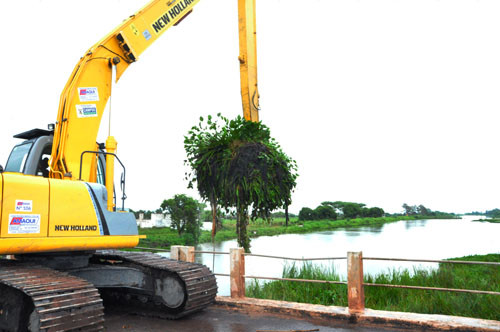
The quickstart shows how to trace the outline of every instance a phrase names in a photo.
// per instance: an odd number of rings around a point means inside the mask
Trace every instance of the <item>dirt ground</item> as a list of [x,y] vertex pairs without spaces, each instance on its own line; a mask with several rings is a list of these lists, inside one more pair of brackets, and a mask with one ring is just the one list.
[[322,325],[318,323],[290,318],[283,317],[248,315],[215,307],[210,307],[203,311],[175,321],[141,316],[114,308],[107,310],[105,318],[106,320],[105,326],[107,331],[140,332],[199,332],[293,332],[297,331],[340,332],[372,332],[395,331],[382,329],[361,327],[352,324],[346,325],[340,322],[333,322],[327,326]]

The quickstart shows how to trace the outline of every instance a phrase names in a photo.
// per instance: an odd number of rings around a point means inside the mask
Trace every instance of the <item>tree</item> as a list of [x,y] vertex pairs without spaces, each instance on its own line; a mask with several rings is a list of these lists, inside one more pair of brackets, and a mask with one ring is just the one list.
[[407,215],[415,215],[417,212],[417,207],[415,206],[410,206],[407,204],[405,202],[402,206],[405,211],[403,212]]
[[298,218],[300,222],[301,221],[313,220],[316,218],[314,210],[311,210],[313,209],[307,207],[303,207],[299,212]]
[[418,214],[423,216],[427,216],[432,214],[432,211],[424,206],[423,205],[419,205],[416,209]]
[[314,211],[314,213],[316,217],[316,219],[325,220],[336,220],[337,218],[337,214],[334,209],[334,208],[328,205],[319,205]]
[[362,206],[361,208],[360,204],[354,203],[345,203],[342,210],[345,218],[352,219],[356,218],[362,214]]
[[218,114],[222,124],[208,116],[206,123],[201,116],[199,125],[192,127],[184,141],[184,145],[187,155],[186,163],[190,166],[192,173],[185,175],[191,188],[196,181],[198,190],[201,196],[210,202],[214,217],[217,205],[227,210],[232,207],[236,208],[238,244],[249,252],[250,241],[245,228],[249,222],[249,212],[252,220],[261,215],[269,216],[271,211],[277,208],[284,208],[286,214],[288,205],[291,204],[291,194],[296,185],[297,170],[295,161],[287,156],[281,149],[277,142],[270,136],[270,131],[268,127],[259,122],[249,122],[240,117],[230,121]]
[[382,208],[376,207],[371,207],[373,208],[369,208],[369,211],[368,216],[371,217],[375,218],[382,217],[384,216],[385,212]]
[[170,216],[172,223],[171,227],[177,231],[179,236],[185,233],[190,235],[187,242],[193,242],[187,244],[196,244],[201,233],[200,208],[202,205],[196,200],[184,194],[179,194],[171,198],[162,202],[161,207],[163,210],[170,214]]

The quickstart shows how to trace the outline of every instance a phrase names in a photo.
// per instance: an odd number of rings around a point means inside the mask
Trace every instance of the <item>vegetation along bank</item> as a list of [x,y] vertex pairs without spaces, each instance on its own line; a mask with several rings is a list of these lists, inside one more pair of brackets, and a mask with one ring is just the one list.
[[[284,234],[295,234],[325,231],[348,227],[370,226],[381,225],[402,220],[428,219],[433,217],[426,217],[415,215],[413,216],[398,216],[371,218],[363,218],[332,220],[312,220],[302,221],[295,217],[291,218],[288,227],[285,226],[285,218],[275,218],[271,221],[258,219],[248,225],[248,230],[250,237],[269,236]],[[192,236],[188,233],[179,234],[176,230],[167,227],[163,228],[140,228],[139,233],[148,237],[140,240],[139,246],[143,247],[160,248],[168,249],[173,245],[194,245]],[[215,236],[215,242],[237,239],[236,228],[236,220],[226,219],[222,221],[222,226],[217,232]],[[202,231],[198,239],[200,243],[206,243],[211,242],[211,231]]]

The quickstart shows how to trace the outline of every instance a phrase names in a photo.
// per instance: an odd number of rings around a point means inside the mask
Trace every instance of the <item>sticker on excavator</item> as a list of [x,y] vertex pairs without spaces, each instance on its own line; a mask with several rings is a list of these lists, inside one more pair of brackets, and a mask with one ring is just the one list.
[[78,93],[80,102],[99,101],[98,87],[81,87],[83,88],[78,88]]
[[40,233],[40,215],[18,214],[9,214],[9,218],[8,233],[11,234],[25,234]]
[[183,0],[176,4],[167,11],[163,13],[163,15],[156,19],[151,25],[152,29],[156,34],[160,34],[169,27],[172,23],[174,19],[182,17],[182,13],[191,5],[197,1],[193,0]]
[[83,105],[74,105],[76,106],[77,116],[78,118],[97,117],[97,106],[94,104],[87,104]]
[[130,25],[132,31],[135,36],[138,36],[139,35],[139,31],[135,25],[133,24]]
[[32,212],[32,200],[16,200],[15,207],[15,211],[18,212]]
[[150,38],[152,37],[150,32],[146,29],[146,30],[143,31],[143,35],[146,40],[152,39]]

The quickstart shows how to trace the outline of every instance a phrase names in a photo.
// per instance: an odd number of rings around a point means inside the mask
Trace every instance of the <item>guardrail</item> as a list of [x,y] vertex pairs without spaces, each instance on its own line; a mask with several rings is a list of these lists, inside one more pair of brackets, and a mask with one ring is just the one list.
[[[483,265],[500,266],[499,262],[489,262],[467,261],[414,259],[369,257],[363,257],[362,252],[348,252],[346,257],[303,258],[297,258],[257,254],[245,253],[242,248],[234,248],[227,252],[205,251],[195,251],[194,247],[182,246],[172,246],[170,251],[171,259],[195,262],[195,254],[203,254],[226,255],[230,256],[230,274],[218,273],[213,273],[217,276],[221,276],[230,277],[230,293],[232,298],[241,298],[245,297],[245,279],[257,279],[302,282],[347,285],[348,291],[348,304],[349,312],[354,313],[359,313],[364,312],[365,307],[364,292],[364,287],[388,287],[392,288],[426,290],[479,294],[500,295],[500,292],[466,289],[459,289],[432,287],[366,283],[363,280],[363,260],[372,260],[397,261],[456,264]],[[347,259],[347,281],[335,281],[285,278],[245,275],[245,257],[250,256],[277,259],[300,261],[331,260]],[[136,247],[140,249],[155,251],[169,251],[160,249]]]

